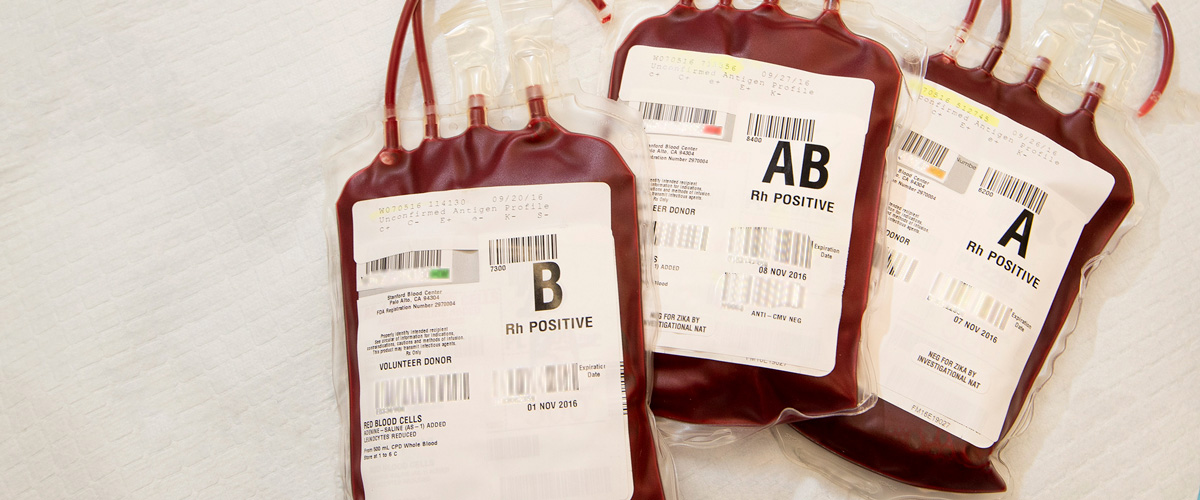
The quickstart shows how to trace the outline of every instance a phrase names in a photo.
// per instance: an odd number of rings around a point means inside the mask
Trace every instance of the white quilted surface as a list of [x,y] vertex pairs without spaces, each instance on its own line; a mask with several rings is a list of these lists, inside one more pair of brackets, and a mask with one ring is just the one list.
[[[344,121],[378,105],[386,53],[401,2],[370,0],[207,0],[98,0],[87,2],[8,1],[0,12],[0,119],[0,420],[0,498],[339,498],[338,419],[333,400],[329,295],[321,217],[321,152]],[[1200,314],[1195,248],[1200,242],[1200,165],[1194,124],[1171,126],[1148,136],[1170,195],[1159,202],[1159,214],[1134,231],[1095,277],[1092,290],[1109,300],[1088,302],[1078,331],[1039,403],[1032,428],[1008,450],[1025,498],[1195,498],[1200,484]],[[845,494],[785,461],[764,432],[737,447],[677,451],[681,491],[686,499],[843,498]],[[555,31],[573,50],[572,66],[595,89],[601,33],[580,9],[570,5]],[[1175,21],[1182,49],[1175,80],[1190,91],[1200,90],[1196,48],[1200,46],[1200,5],[1183,0],[1163,0]],[[957,12],[965,2],[904,0],[898,6],[934,5]],[[1020,5],[1027,18],[1043,2],[1031,0]]]

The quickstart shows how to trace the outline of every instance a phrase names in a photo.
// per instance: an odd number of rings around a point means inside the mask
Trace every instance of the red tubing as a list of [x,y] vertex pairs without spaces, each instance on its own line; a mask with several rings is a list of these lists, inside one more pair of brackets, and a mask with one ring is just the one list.
[[423,96],[426,120],[425,125],[425,135],[427,139],[434,139],[438,137],[438,131],[436,107],[436,97],[434,92],[430,67],[427,55],[427,45],[424,37],[423,26],[423,12],[421,0],[415,0],[417,5],[415,14],[412,20],[413,33],[415,50]]
[[1158,79],[1153,91],[1138,111],[1138,116],[1142,117],[1149,113],[1159,101],[1169,82],[1173,66],[1175,51],[1174,35],[1169,19],[1160,3],[1155,3],[1151,9],[1155,16],[1162,33],[1163,45],[1163,59]]
[[418,4],[412,0],[408,0],[403,7],[400,19],[398,23],[390,54],[385,87],[385,109],[386,119],[385,123],[386,149],[398,149],[400,146],[398,128],[396,117],[396,91],[399,67],[403,46],[412,15]]
[[1012,0],[1001,0],[1001,26],[995,42],[984,62],[982,63],[981,68],[989,73],[993,71],[1004,51],[1008,40],[1011,34],[1013,9]]

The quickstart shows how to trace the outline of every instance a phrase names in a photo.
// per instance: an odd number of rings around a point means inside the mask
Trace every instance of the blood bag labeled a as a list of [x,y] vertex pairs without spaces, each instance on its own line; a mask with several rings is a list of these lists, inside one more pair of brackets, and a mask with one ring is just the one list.
[[[1136,191],[1144,194],[1150,164],[1125,125],[1131,110],[1103,122],[1116,130],[1108,144],[1119,144],[1140,175],[1136,186],[1128,168],[1101,139],[1096,124],[1106,94],[1129,84],[1101,45],[1091,45],[1085,92],[1069,113],[1061,112],[1038,95],[1046,75],[1069,46],[1070,38],[1052,30],[1043,32],[1022,82],[1006,83],[993,76],[1008,37],[1012,1],[1003,0],[1002,34],[978,68],[962,67],[955,57],[958,46],[930,58],[912,128],[902,142],[887,211],[888,253],[884,265],[885,278],[873,306],[864,341],[871,345],[879,375],[879,402],[863,414],[800,422],[774,430],[789,456],[816,467],[871,498],[954,498],[956,494],[1005,495],[1012,479],[998,453],[1019,427],[1031,397],[1050,375],[1049,367],[1073,326],[1086,276],[1140,218],[1141,207],[1134,205]],[[975,1],[960,34],[968,33],[980,3]],[[863,468],[854,468],[830,457],[833,453]]]
[[[705,10],[683,0],[664,14],[642,20],[617,39],[608,95],[639,110],[645,122],[656,173],[652,181],[655,286],[662,302],[650,319],[661,327],[655,346],[655,383],[652,404],[656,414],[686,423],[757,427],[779,422],[860,410],[871,401],[871,382],[857,370],[861,321],[867,301],[890,140],[907,99],[904,75],[920,77],[923,47],[892,29],[877,41],[847,29],[838,2],[829,1],[814,20],[793,16],[771,0],[744,11],[725,1]],[[622,5],[617,5],[614,24],[633,25]]]
[[[383,145],[366,168],[347,164],[356,147],[335,158],[330,177],[330,244],[337,316],[335,335],[344,375],[338,392],[345,424],[348,498],[524,498],[673,499],[673,486],[664,483],[648,399],[646,351],[642,322],[642,275],[637,176],[644,168],[644,139],[631,111],[562,92],[551,76],[547,29],[519,25],[505,35],[512,54],[499,54],[487,9],[465,3],[449,11],[441,22],[461,103],[441,108],[435,103],[418,1],[407,2],[390,58]],[[401,48],[411,18],[425,104],[423,120],[400,119],[394,109]],[[549,7],[537,1],[502,5],[503,11],[534,24],[549,22]],[[516,85],[497,97],[495,66],[511,58]],[[550,117],[558,111],[592,135],[569,131]],[[409,149],[401,148],[401,137],[425,136]],[[489,121],[516,127],[505,131],[488,125]]]

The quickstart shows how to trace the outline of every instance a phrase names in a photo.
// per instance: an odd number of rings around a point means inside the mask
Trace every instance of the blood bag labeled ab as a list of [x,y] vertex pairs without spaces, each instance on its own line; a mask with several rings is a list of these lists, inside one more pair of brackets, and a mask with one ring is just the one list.
[[651,180],[655,282],[661,303],[651,318],[660,328],[655,347],[656,378],[652,404],[656,414],[689,423],[756,426],[859,409],[867,398],[857,370],[861,321],[866,304],[888,146],[903,88],[901,65],[885,46],[848,30],[834,1],[814,20],[791,16],[772,1],[744,11],[724,2],[704,11],[684,0],[663,15],[644,20],[632,29],[615,53],[609,95],[637,108],[644,119],[656,176]]

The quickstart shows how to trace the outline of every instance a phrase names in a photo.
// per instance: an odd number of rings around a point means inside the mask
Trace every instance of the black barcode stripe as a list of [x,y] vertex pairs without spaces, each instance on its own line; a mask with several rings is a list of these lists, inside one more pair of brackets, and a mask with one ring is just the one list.
[[376,412],[381,413],[399,409],[406,406],[466,400],[470,400],[469,372],[458,373],[416,376],[384,380],[376,382]]
[[438,267],[442,266],[442,250],[422,250],[405,252],[367,262],[364,266],[366,274],[378,273],[397,270]]
[[902,150],[913,154],[936,167],[941,167],[949,151],[946,147],[923,136],[915,132],[911,131],[901,146]]
[[628,415],[626,383],[625,369],[623,359],[619,364],[619,370],[621,394],[621,399],[622,415]]
[[1044,205],[1047,198],[1047,193],[1036,186],[1015,176],[988,167],[981,181],[981,188],[1013,200],[1037,214],[1039,214]]
[[796,141],[812,142],[815,132],[815,120],[811,119],[766,115],[750,113],[747,129],[747,135],[759,137]]
[[557,234],[548,234],[497,239],[489,241],[489,265],[497,265],[554,259],[558,257]]
[[667,121],[681,123],[715,125],[718,117],[718,112],[714,110],[696,107],[680,106],[649,102],[639,102],[638,107],[644,120]]

